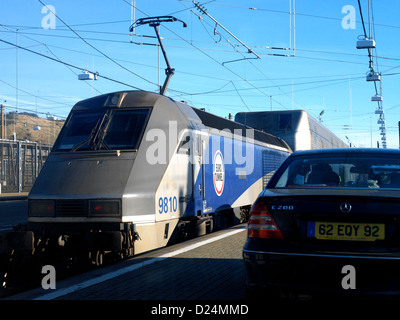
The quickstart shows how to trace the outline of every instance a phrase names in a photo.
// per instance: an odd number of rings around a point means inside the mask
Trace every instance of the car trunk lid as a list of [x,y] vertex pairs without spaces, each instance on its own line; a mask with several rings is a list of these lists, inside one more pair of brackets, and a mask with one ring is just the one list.
[[399,251],[400,235],[400,204],[394,193],[386,192],[385,196],[379,196],[375,190],[350,191],[346,190],[335,190],[335,195],[329,194],[329,190],[299,190],[288,192],[288,190],[274,191],[275,196],[264,198],[269,212],[286,240],[290,241],[291,245],[301,247],[309,250],[326,251],[347,251],[384,252]]

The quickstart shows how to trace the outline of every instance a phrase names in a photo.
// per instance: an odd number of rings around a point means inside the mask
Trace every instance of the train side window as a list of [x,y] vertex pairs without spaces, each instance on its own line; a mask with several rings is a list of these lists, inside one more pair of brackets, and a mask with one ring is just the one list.
[[292,115],[290,114],[280,114],[278,120],[278,130],[282,130],[284,131],[291,130],[292,128]]

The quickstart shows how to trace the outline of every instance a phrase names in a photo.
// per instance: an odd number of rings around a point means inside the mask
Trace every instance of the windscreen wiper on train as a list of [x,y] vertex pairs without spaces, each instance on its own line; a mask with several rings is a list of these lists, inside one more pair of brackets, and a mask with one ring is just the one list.
[[93,144],[93,150],[100,150],[104,146],[106,150],[111,150],[111,149],[105,141],[105,137],[106,135],[107,129],[103,129],[100,136],[99,135],[100,133],[98,132],[96,136],[93,139],[92,146]]
[[94,136],[99,124],[101,120],[100,118],[92,130],[88,138],[81,142],[75,145],[71,150],[73,152],[77,151],[80,148],[87,143],[89,147],[89,142]]
[[73,152],[77,151],[79,149],[86,144],[88,145],[88,149],[95,150],[96,145],[95,141],[99,134],[99,128],[101,128],[106,118],[108,118],[108,113],[105,113],[102,118],[99,119],[96,124],[93,128],[88,138],[81,142],[75,145],[71,150]]
[[104,146],[106,150],[111,150],[111,149],[105,141],[105,137],[108,129],[110,116],[110,112],[107,112],[103,117],[99,126],[99,130],[97,130],[92,140],[92,149],[95,150],[99,150]]

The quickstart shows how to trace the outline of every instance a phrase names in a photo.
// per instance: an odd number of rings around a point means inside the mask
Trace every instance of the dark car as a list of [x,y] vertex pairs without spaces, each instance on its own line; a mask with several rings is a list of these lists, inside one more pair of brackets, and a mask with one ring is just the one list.
[[396,298],[400,297],[400,150],[347,148],[301,151],[291,154],[273,176],[252,207],[248,224],[248,237],[243,251],[246,273],[246,289],[249,296],[256,297],[260,295],[301,296],[311,297],[325,293],[346,298],[352,296],[387,297]]

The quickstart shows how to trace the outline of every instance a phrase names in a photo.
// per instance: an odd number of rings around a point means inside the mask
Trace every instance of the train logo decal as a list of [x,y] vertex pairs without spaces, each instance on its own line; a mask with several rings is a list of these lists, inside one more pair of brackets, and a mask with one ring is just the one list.
[[213,164],[213,177],[214,187],[215,191],[218,196],[221,196],[222,193],[224,188],[225,178],[225,169],[223,161],[223,157],[221,152],[219,149],[215,154]]

